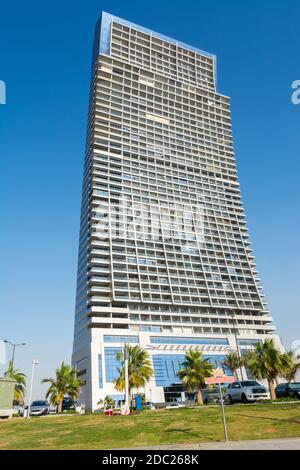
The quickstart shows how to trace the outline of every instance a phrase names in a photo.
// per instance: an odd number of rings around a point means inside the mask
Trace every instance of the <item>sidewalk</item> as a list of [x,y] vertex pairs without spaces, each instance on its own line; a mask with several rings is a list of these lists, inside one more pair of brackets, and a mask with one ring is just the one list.
[[134,450],[145,450],[143,449],[152,450],[300,450],[300,438],[284,438],[280,439],[272,439],[244,441],[232,441],[228,443],[222,442],[191,444],[186,444],[164,445],[160,446],[146,447],[134,448]]

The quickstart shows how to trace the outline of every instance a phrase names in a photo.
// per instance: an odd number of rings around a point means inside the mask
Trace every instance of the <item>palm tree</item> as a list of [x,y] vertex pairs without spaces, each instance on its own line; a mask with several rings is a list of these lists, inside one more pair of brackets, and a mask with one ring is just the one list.
[[205,383],[205,378],[212,376],[212,371],[213,367],[209,361],[209,358],[203,359],[203,355],[198,347],[192,348],[186,353],[184,362],[182,364],[182,369],[179,370],[177,374],[181,381],[188,391],[196,391],[197,395],[197,404],[203,405],[202,388]]
[[118,369],[119,376],[114,380],[116,390],[121,391],[125,391],[125,354],[127,355],[128,361],[128,375],[129,387],[128,391],[129,403],[131,402],[131,395],[133,388],[137,389],[140,387],[144,387],[153,375],[153,370],[150,359],[149,354],[144,349],[137,345],[136,346],[132,346],[125,344],[125,350],[123,355],[123,352],[118,352],[116,355],[116,359],[120,362],[120,366]]
[[300,362],[296,361],[300,358],[295,356],[293,351],[288,351],[281,355],[281,363],[282,361],[280,375],[288,382],[294,382],[298,371],[300,368]]
[[107,396],[104,397],[104,399],[100,399],[97,404],[99,405],[103,405],[103,407],[104,411],[107,407],[113,406],[115,402],[111,397],[107,395]]
[[240,357],[237,353],[233,352],[230,352],[225,358],[222,362],[222,365],[227,368],[233,373],[235,380],[238,380],[237,374],[237,370],[243,366],[244,362],[243,358]]
[[12,361],[9,361],[8,368],[6,372],[4,373],[4,377],[13,379],[16,383],[15,382],[14,401],[15,401],[19,404],[23,399],[25,393],[26,383],[26,376],[25,374],[20,372],[19,369],[14,369]]
[[58,413],[62,413],[62,404],[64,395],[68,394],[70,398],[74,399],[78,398],[80,386],[84,383],[80,380],[76,379],[76,371],[73,367],[62,362],[61,366],[55,370],[55,378],[46,378],[42,380],[42,383],[50,382],[50,386],[46,394],[46,398],[50,397],[50,402],[58,407]]
[[254,350],[248,352],[246,356],[245,361],[253,377],[259,380],[262,379],[266,379],[268,383],[271,399],[275,401],[276,397],[274,386],[274,381],[280,373],[282,369],[282,355],[279,351],[274,344],[273,339],[265,339],[263,343],[256,343]]

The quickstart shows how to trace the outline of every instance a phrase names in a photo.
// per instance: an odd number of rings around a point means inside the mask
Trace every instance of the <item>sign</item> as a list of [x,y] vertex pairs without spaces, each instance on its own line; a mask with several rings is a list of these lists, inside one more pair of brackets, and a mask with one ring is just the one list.
[[232,376],[226,376],[226,375],[222,369],[218,368],[212,370],[212,377],[205,378],[205,383],[208,384],[218,384],[220,398],[221,408],[222,417],[224,432],[225,442],[228,442],[228,436],[227,425],[226,421],[224,404],[223,395],[221,385],[223,383],[230,383],[235,381],[234,377]]
[[232,376],[227,376],[222,369],[213,369],[212,373],[213,375],[214,376],[205,378],[205,384],[209,385],[210,384],[214,384],[231,383],[235,381],[235,378]]
[[205,378],[205,384],[209,385],[212,384],[232,383],[235,381],[235,380],[233,376],[228,376],[224,375],[223,377],[213,377]]

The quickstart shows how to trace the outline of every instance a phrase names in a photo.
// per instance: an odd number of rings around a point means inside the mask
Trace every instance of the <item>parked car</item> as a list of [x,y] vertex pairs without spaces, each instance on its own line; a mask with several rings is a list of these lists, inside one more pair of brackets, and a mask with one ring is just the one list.
[[36,400],[38,401],[33,401],[30,407],[30,416],[47,415],[49,414],[49,404],[47,401],[43,400]]
[[23,417],[27,416],[28,412],[28,405],[23,404],[23,406],[22,404],[19,408],[19,416]]
[[64,397],[62,403],[62,412],[67,411],[71,411],[69,410],[75,411],[76,407],[75,401],[69,397]]
[[[209,404],[220,404],[221,401],[220,396],[219,388],[218,387],[214,387],[212,388],[208,388],[202,389],[202,396],[204,404],[208,405]],[[227,385],[222,385],[222,390],[223,398],[224,402],[228,401],[227,389]]]
[[75,411],[80,414],[85,414],[86,410],[85,409],[85,403],[80,403],[82,404],[77,403],[75,407]]
[[298,383],[286,383],[280,384],[275,388],[276,398],[280,398],[287,397],[295,398],[300,400],[300,382],[296,382]]
[[184,408],[184,405],[183,405],[179,403],[173,402],[175,403],[171,403],[168,405],[166,407],[167,410],[174,409]]
[[270,395],[266,387],[253,380],[247,380],[245,381],[236,381],[229,385],[227,389],[227,393],[228,399],[230,403],[239,402],[244,402],[244,403],[257,401],[258,400],[266,400],[270,399]]
[[50,403],[49,408],[49,414],[56,414],[57,412],[57,405],[53,404]]
[[146,409],[154,410],[156,409],[153,403],[151,402],[146,402],[145,401],[144,406]]

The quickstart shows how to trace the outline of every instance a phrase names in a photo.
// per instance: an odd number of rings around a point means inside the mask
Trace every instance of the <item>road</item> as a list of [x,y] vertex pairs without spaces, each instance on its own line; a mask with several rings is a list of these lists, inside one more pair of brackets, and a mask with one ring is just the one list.
[[281,439],[267,439],[261,440],[239,441],[233,441],[228,443],[222,442],[209,443],[191,444],[182,444],[135,448],[135,450],[141,449],[154,450],[300,450],[300,438],[285,438]]

